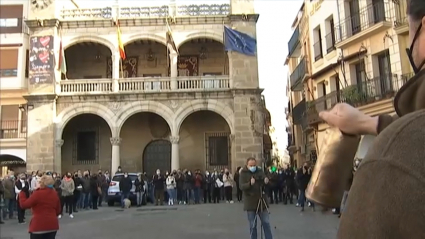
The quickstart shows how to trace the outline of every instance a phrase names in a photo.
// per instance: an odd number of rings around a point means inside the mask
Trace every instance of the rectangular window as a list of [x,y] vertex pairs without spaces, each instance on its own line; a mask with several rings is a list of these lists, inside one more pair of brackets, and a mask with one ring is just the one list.
[[17,76],[18,56],[19,49],[3,49],[1,50],[0,51],[0,76],[3,77],[15,77]]
[[333,18],[332,18],[328,20],[329,33],[326,36],[326,41],[327,53],[329,53],[335,50],[335,29],[334,22]]
[[2,18],[1,20],[0,18],[0,27],[18,27],[18,18],[5,18],[7,19]]
[[230,157],[230,150],[229,133],[225,132],[219,132],[215,133],[205,133],[206,147],[206,161],[207,169],[218,168],[222,168],[229,167]]
[[378,55],[379,77],[379,82],[374,83],[379,86],[380,93],[383,95],[390,92],[393,92],[392,71],[391,67],[391,63],[389,55],[389,50],[385,50],[384,52],[379,55]]
[[318,26],[314,31],[314,41],[315,39],[314,46],[314,53],[315,61],[317,61],[323,58],[322,43],[322,36],[320,26]]
[[77,133],[76,142],[76,147],[77,155],[76,160],[78,163],[85,162],[92,162],[97,161],[97,132],[95,131],[82,131],[84,132],[79,132]]

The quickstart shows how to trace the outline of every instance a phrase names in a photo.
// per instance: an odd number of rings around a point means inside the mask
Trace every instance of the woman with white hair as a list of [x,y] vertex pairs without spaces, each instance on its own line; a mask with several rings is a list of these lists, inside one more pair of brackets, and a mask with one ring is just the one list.
[[22,191],[19,194],[19,202],[20,206],[24,209],[31,209],[33,215],[29,227],[30,239],[54,239],[59,228],[58,216],[61,211],[61,204],[58,196],[53,186],[54,185],[54,181],[52,177],[48,175],[45,175],[40,178],[39,184],[39,188],[34,191],[32,195],[28,198],[26,193]]

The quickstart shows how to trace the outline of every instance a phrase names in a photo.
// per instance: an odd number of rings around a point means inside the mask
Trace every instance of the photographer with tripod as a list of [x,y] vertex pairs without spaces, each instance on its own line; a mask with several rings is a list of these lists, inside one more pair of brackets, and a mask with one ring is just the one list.
[[[269,216],[268,204],[264,195],[264,185],[268,184],[269,180],[261,168],[257,167],[255,158],[251,157],[247,159],[247,165],[241,170],[239,182],[240,188],[243,192],[244,196],[244,209],[247,213],[248,218],[250,227],[250,239],[257,239],[257,218],[259,218],[264,232],[265,239],[273,239],[272,235],[270,223]],[[261,235],[262,238],[262,232]]]

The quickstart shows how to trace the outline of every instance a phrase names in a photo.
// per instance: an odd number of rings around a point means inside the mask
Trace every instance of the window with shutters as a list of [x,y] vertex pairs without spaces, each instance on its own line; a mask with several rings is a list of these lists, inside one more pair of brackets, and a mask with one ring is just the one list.
[[0,51],[0,77],[16,77],[17,75],[18,69],[18,54],[19,50],[17,49],[3,49],[1,50]]

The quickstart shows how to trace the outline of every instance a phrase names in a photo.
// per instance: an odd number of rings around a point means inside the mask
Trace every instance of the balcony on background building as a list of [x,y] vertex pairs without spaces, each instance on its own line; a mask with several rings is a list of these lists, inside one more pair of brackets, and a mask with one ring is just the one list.
[[407,0],[400,0],[395,2],[394,3],[395,19],[394,24],[394,28],[397,34],[408,34],[408,20],[406,12],[407,2]]
[[306,110],[306,102],[304,98],[303,100],[298,103],[293,109],[292,114],[293,124],[296,125],[302,125],[305,116]]
[[210,2],[206,4],[199,3],[195,4],[176,3],[162,4],[155,3],[151,4],[142,3],[146,6],[140,6],[140,4],[133,4],[136,6],[119,6],[116,11],[114,6],[99,8],[87,8],[71,9],[64,7],[60,14],[61,19],[68,21],[77,20],[83,21],[86,20],[112,20],[116,14],[121,19],[144,19],[163,18],[168,16],[185,17],[208,16],[226,16],[230,14],[230,2],[216,1],[218,2]]
[[391,12],[389,3],[383,1],[372,4],[370,4],[363,8],[356,14],[349,16],[341,21],[339,25],[336,26],[337,37],[336,42],[336,48],[346,47],[361,41],[362,40],[384,30],[392,27]]
[[25,23],[23,18],[8,18],[4,19],[0,19],[0,34],[12,34],[16,33],[19,34],[21,33],[29,35],[30,32],[29,29]]
[[302,91],[303,89],[303,84],[304,80],[308,78],[309,76],[305,57],[304,56],[297,66],[290,76],[291,88],[292,91]]
[[336,104],[340,102],[341,96],[341,91],[334,91],[313,101],[307,102],[307,121],[309,125],[316,124],[322,122],[322,121],[319,116],[319,112],[330,109]]
[[106,94],[114,92],[117,93],[147,93],[170,92],[185,92],[208,91],[221,91],[230,89],[229,80],[229,76],[225,75],[218,76],[202,76],[178,77],[176,81],[176,88],[172,88],[172,81],[170,77],[147,77],[125,78],[118,79],[118,89],[115,90],[113,86],[113,79],[100,79],[96,80],[92,79],[84,79],[62,80],[60,84],[61,91],[60,95],[99,94]]
[[396,93],[403,85],[407,80],[406,76],[404,75],[400,77],[394,74],[386,74],[374,77],[361,84],[357,85],[352,85],[345,88],[341,90],[341,94],[340,98],[341,102],[345,102],[352,105],[357,107],[365,105],[386,99],[390,99],[394,97]]
[[299,26],[297,26],[297,27],[294,31],[288,43],[288,57],[299,57],[301,54],[301,48],[300,37],[300,33]]
[[27,125],[27,121],[25,120],[2,120],[0,125],[0,140],[21,139],[25,139],[27,135],[27,129],[26,131]]

